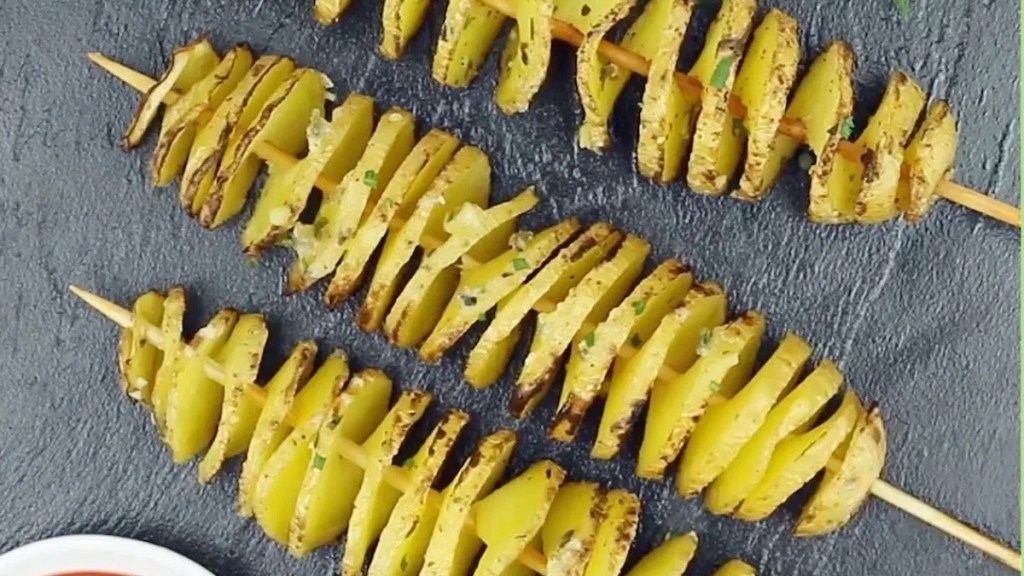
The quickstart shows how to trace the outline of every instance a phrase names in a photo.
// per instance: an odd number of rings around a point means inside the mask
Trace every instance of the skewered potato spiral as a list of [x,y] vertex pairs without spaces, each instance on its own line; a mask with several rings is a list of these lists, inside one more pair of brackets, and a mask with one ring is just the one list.
[[[467,360],[465,377],[474,387],[490,386],[504,373],[531,311],[537,311],[535,333],[515,385],[511,411],[525,418],[546,395],[564,367],[565,376],[550,436],[561,441],[574,440],[586,414],[602,396],[606,398],[593,455],[601,459],[618,456],[643,405],[650,403],[636,471],[641,477],[660,478],[679,459],[679,493],[690,497],[708,488],[707,506],[714,512],[754,521],[766,517],[819,472],[827,469],[826,478],[809,504],[797,530],[802,535],[826,533],[845,524],[868,495],[886,460],[884,428],[877,409],[865,409],[854,391],[840,392],[843,376],[829,359],[799,380],[812,348],[795,335],[787,335],[764,367],[754,366],[767,321],[751,310],[727,322],[727,298],[714,282],[696,282],[688,266],[671,258],[643,275],[650,244],[603,222],[585,228],[573,217],[536,232],[516,231],[516,219],[539,202],[532,186],[506,202],[489,207],[490,167],[486,154],[435,128],[416,142],[413,117],[402,109],[390,108],[374,122],[373,100],[360,94],[349,95],[326,121],[314,97],[322,98],[327,82],[311,70],[296,69],[273,90],[250,126],[234,125],[239,142],[286,143],[309,152],[296,162],[257,144],[231,164],[260,163],[253,150],[273,159],[270,173],[243,234],[245,249],[252,255],[283,241],[297,254],[285,284],[288,292],[304,289],[333,273],[325,298],[329,307],[341,303],[370,276],[367,296],[358,314],[359,326],[368,331],[382,329],[392,344],[418,348],[422,360],[435,362],[478,322],[487,325]],[[325,193],[311,224],[298,222],[315,183]],[[237,177],[222,165],[209,169],[251,184],[257,169]],[[830,417],[814,425],[833,397],[841,403]],[[248,191],[237,188],[232,205],[240,209]],[[379,247],[380,255],[370,275],[369,261]],[[213,139],[230,144],[233,136]]]
[[[370,368],[351,374],[346,354],[336,349],[316,368],[317,344],[301,341],[264,388],[254,382],[269,333],[263,316],[222,309],[185,344],[181,326],[185,310],[185,289],[173,286],[167,293],[147,292],[135,300],[132,324],[122,332],[119,359],[120,373],[129,396],[152,411],[160,434],[179,464],[201,455],[198,479],[210,483],[226,459],[245,454],[239,489],[239,513],[254,517],[268,535],[298,557],[346,536],[341,572],[345,576],[370,575],[494,576],[539,570],[551,575],[617,576],[622,570],[639,524],[641,500],[624,490],[608,490],[589,482],[566,482],[566,471],[550,460],[539,461],[502,484],[516,441],[515,433],[504,429],[485,437],[443,492],[433,488],[469,416],[457,409],[447,412],[412,457],[399,468],[392,464],[411,430],[423,416],[432,396],[420,390],[403,390],[391,406],[392,382],[383,372]],[[682,575],[695,551],[697,538],[693,533],[668,539],[629,573],[639,575]]]
[[[676,77],[677,58],[696,3],[692,0],[648,0],[639,16],[622,35],[620,45],[648,65],[640,115],[636,166],[643,176],[664,183],[679,178],[685,161],[687,186],[699,193],[719,195],[728,193],[745,200],[763,199],[802,143],[809,147],[810,201],[808,216],[816,223],[879,223],[902,216],[911,223],[920,220],[934,201],[939,182],[951,178],[958,130],[947,102],[938,99],[925,113],[927,97],[922,88],[903,71],[893,72],[881,104],[855,142],[846,141],[853,135],[853,51],[847,43],[830,42],[797,85],[797,69],[801,54],[797,22],[783,11],[771,8],[755,28],[756,0],[724,0],[705,37],[703,49],[683,83]],[[507,19],[514,21],[503,50],[495,103],[508,114],[525,111],[544,82],[550,57],[553,27],[562,27],[578,46],[576,86],[584,116],[578,139],[582,147],[599,152],[611,144],[607,121],[632,72],[598,53],[598,46],[635,5],[635,0],[538,0],[510,3],[499,0],[462,0],[449,3],[434,58],[433,75],[440,83],[463,88],[474,79]],[[384,6],[381,51],[387,57],[396,59],[419,28],[430,3],[425,0],[389,0]],[[324,22],[337,20],[342,8],[330,1],[316,0],[316,14],[331,13]],[[801,124],[803,139],[779,131],[784,121]],[[394,27],[392,14],[413,14]]]

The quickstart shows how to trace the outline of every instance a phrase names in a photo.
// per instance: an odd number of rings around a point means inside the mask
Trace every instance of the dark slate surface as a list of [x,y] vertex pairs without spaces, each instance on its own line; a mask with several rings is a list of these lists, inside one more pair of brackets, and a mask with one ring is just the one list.
[[[881,401],[892,442],[885,477],[1019,547],[1018,231],[944,203],[918,228],[896,223],[875,227],[823,227],[805,221],[806,178],[793,169],[771,199],[758,205],[694,196],[680,185],[658,188],[635,176],[632,157],[638,88],[634,82],[615,116],[616,149],[601,157],[575,149],[576,110],[571,51],[559,45],[547,86],[529,114],[507,119],[492,104],[496,57],[470,90],[444,90],[429,78],[430,57],[443,11],[440,5],[403,60],[393,64],[377,56],[377,3],[360,0],[339,26],[326,30],[312,23],[309,2],[106,2],[8,0],[0,4],[0,237],[0,323],[0,495],[0,551],[37,539],[64,533],[99,532],[143,538],[186,553],[222,575],[334,574],[339,554],[331,549],[295,561],[233,512],[237,464],[209,488],[196,484],[194,467],[173,467],[142,412],[120,397],[115,384],[115,328],[69,296],[65,285],[79,282],[124,303],[145,289],[183,281],[192,291],[193,326],[221,306],[267,312],[274,332],[267,365],[274,366],[296,339],[307,336],[349,349],[359,364],[384,367],[403,386],[425,386],[437,393],[439,407],[461,407],[476,415],[473,438],[500,425],[519,427],[522,443],[514,467],[548,456],[567,466],[573,476],[637,490],[646,504],[638,550],[648,550],[667,531],[698,530],[703,542],[692,574],[708,574],[728,557],[745,557],[766,574],[1006,574],[1006,569],[876,500],[849,527],[832,537],[801,541],[790,536],[796,505],[757,526],[710,516],[697,501],[676,500],[669,483],[642,483],[631,476],[632,455],[612,463],[590,461],[587,442],[560,446],[543,437],[551,402],[535,418],[517,426],[505,413],[510,381],[479,394],[460,383],[461,359],[430,367],[353,327],[353,305],[331,314],[319,305],[319,294],[279,297],[285,254],[276,254],[255,270],[239,255],[237,223],[210,234],[177,209],[173,190],[155,191],[144,178],[149,148],[125,155],[117,144],[138,96],[85,61],[84,52],[98,49],[150,74],[161,71],[172,48],[206,30],[220,48],[245,40],[257,49],[291,55],[330,74],[342,94],[355,88],[414,111],[424,124],[445,127],[490,153],[495,167],[494,198],[507,198],[526,183],[538,183],[546,198],[528,222],[537,225],[574,213],[587,221],[606,217],[653,240],[656,257],[680,256],[729,289],[734,310],[756,307],[769,317],[771,339],[793,329],[839,361],[861,396]],[[849,39],[858,52],[858,123],[877,105],[887,72],[897,66],[912,70],[932,94],[951,99],[962,122],[963,143],[957,166],[959,180],[1019,203],[1018,6],[1014,3],[913,1],[914,16],[903,22],[889,0],[815,2],[769,1],[798,15],[810,54],[833,38]],[[705,6],[686,51],[691,62],[711,11]]]

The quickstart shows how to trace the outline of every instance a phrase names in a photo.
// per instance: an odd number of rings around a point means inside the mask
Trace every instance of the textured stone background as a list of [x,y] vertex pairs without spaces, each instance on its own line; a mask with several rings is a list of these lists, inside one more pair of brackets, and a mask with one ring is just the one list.
[[[196,484],[194,467],[173,467],[143,413],[119,396],[115,381],[115,328],[69,296],[65,285],[77,282],[125,303],[144,289],[183,282],[192,290],[192,326],[223,305],[264,311],[274,331],[267,364],[273,367],[300,336],[349,349],[358,364],[384,367],[402,386],[423,386],[437,393],[437,407],[462,407],[476,416],[472,438],[501,426],[518,426],[522,440],[514,468],[541,457],[555,458],[575,477],[633,489],[646,505],[637,551],[646,551],[668,531],[698,530],[703,543],[691,574],[708,574],[728,557],[743,557],[767,574],[1004,574],[1004,568],[876,500],[851,525],[833,537],[799,541],[790,535],[797,504],[758,525],[713,517],[696,501],[677,500],[669,483],[640,482],[631,476],[633,455],[608,464],[587,458],[593,423],[577,446],[557,445],[543,437],[551,403],[522,425],[505,415],[510,381],[479,394],[460,383],[461,353],[432,368],[354,328],[352,304],[332,314],[320,307],[319,292],[287,298],[278,295],[288,256],[277,252],[255,270],[238,253],[239,222],[214,233],[205,232],[176,208],[176,190],[153,190],[144,177],[149,148],[125,155],[117,144],[138,96],[86,62],[83,52],[97,49],[151,74],[161,71],[172,48],[208,31],[220,49],[245,40],[261,51],[288,54],[331,75],[340,94],[356,89],[412,110],[425,126],[445,127],[490,153],[495,170],[494,199],[507,198],[526,183],[538,183],[546,199],[526,223],[534,227],[574,213],[589,222],[604,217],[653,240],[656,258],[679,256],[692,263],[701,277],[719,280],[728,289],[734,311],[757,307],[769,317],[772,341],[794,329],[840,363],[862,397],[881,401],[892,442],[885,477],[1019,547],[1019,298],[1019,232],[946,203],[918,228],[896,223],[875,227],[814,226],[804,219],[807,179],[793,168],[769,201],[756,205],[690,195],[681,184],[661,189],[638,178],[632,168],[639,85],[633,82],[614,116],[615,149],[601,157],[575,149],[577,111],[571,50],[558,45],[548,83],[529,114],[507,119],[492,104],[496,56],[470,90],[449,91],[429,79],[429,64],[444,8],[439,5],[403,60],[393,64],[377,56],[377,2],[358,0],[339,26],[324,30],[311,21],[310,2],[146,1],[137,2],[8,0],[0,4],[0,271],[0,495],[0,551],[57,533],[102,532],[142,538],[177,549],[223,575],[333,574],[339,559],[334,549],[295,561],[233,512],[237,464],[209,488]],[[1001,1],[969,2],[913,0],[913,18],[901,21],[891,0],[767,1],[798,15],[810,56],[832,38],[849,39],[858,52],[856,121],[863,126],[893,66],[911,70],[933,95],[951,99],[963,127],[958,179],[1019,204],[1018,3]],[[705,5],[691,30],[683,64],[692,61],[713,9]]]

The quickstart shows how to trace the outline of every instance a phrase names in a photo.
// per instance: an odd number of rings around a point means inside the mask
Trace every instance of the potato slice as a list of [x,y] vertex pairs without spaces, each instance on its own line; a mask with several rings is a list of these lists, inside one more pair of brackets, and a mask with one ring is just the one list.
[[155,375],[151,396],[151,403],[154,417],[161,437],[166,439],[166,417],[170,394],[174,381],[174,374],[184,350],[183,331],[183,320],[185,308],[185,289],[180,286],[175,286],[169,290],[163,302],[163,312],[160,326],[163,342],[162,361]]
[[437,519],[425,555],[421,576],[464,576],[468,573],[482,545],[474,530],[467,528],[472,506],[476,501],[490,493],[504,473],[516,443],[516,436],[511,430],[500,430],[483,439],[471,457],[465,462],[453,481],[442,493]]
[[474,323],[478,321],[503,299],[518,288],[536,270],[545,264],[550,256],[578,230],[579,224],[576,219],[568,219],[535,234],[531,232],[517,232],[510,240],[511,249],[481,265],[462,271],[455,293],[457,297],[451,298],[440,319],[419,350],[420,359],[429,362],[435,362],[464,335]]
[[672,536],[663,543],[643,557],[630,571],[627,576],[682,576],[688,567],[696,552],[698,544],[698,537],[693,531],[685,534]]
[[268,143],[292,156],[298,156],[306,146],[305,129],[314,109],[321,109],[326,95],[326,77],[314,70],[302,68],[295,71],[270,97],[249,126],[239,127],[244,131],[235,145],[230,147],[222,160],[207,197],[199,213],[200,223],[209,228],[218,227],[238,213],[242,208],[262,163],[253,151],[262,143]]
[[770,411],[766,420],[722,473],[713,481],[705,495],[705,506],[714,514],[731,514],[759,483],[766,471],[776,445],[789,435],[805,427],[836,393],[843,382],[842,375],[832,362],[825,360],[776,406]]
[[296,258],[288,273],[285,292],[292,293],[307,289],[320,279],[331,273],[342,256],[343,243],[353,235],[413,145],[415,121],[410,112],[393,107],[382,116],[361,157],[355,167],[346,174],[336,188],[325,194],[312,224],[296,224],[291,232]]
[[267,460],[291,430],[291,427],[283,422],[293,407],[297,390],[305,384],[311,374],[317,350],[316,344],[311,341],[301,341],[295,347],[285,362],[266,385],[266,401],[260,413],[240,474],[238,496],[238,508],[240,516],[247,517],[252,515],[253,496],[260,473]]
[[636,469],[637,475],[643,478],[662,478],[668,465],[676,459],[697,422],[705,412],[709,398],[716,393],[730,398],[749,380],[766,326],[764,316],[754,311],[749,311],[729,323],[711,330],[698,346],[697,352],[699,357],[690,368],[675,378],[656,382],[652,388],[650,405]]
[[238,45],[229,50],[217,66],[204,78],[195,84],[180,98],[168,107],[164,115],[159,137],[149,167],[150,175],[156,187],[165,187],[172,183],[185,165],[195,137],[201,125],[221,104],[245,76],[253,62],[253,53],[247,45]]
[[315,0],[314,5],[314,16],[317,21],[324,25],[330,25],[336,23],[342,14],[350,5],[352,0]]
[[317,548],[335,542],[346,530],[363,476],[363,468],[344,458],[339,451],[341,444],[346,441],[362,445],[387,414],[393,383],[384,373],[376,369],[368,369],[356,373],[340,396],[332,405],[329,418],[324,421],[314,442],[314,455],[307,468],[298,496],[290,525],[288,546],[293,555],[300,557]]
[[522,0],[516,4],[515,21],[511,28],[502,53],[499,68],[500,72],[494,100],[500,109],[507,114],[521,113],[527,110],[531,101],[542,85],[547,74],[550,58],[552,39],[550,19],[554,11],[555,0]]
[[403,392],[387,415],[364,445],[367,455],[367,463],[353,510],[342,559],[342,576],[357,576],[363,574],[363,565],[368,549],[381,533],[401,495],[399,490],[383,482],[383,470],[391,464],[412,426],[420,419],[432,398],[429,393],[417,390],[409,390]]
[[473,505],[477,535],[487,545],[473,576],[499,576],[510,566],[516,562],[518,557],[540,531],[565,477],[565,470],[550,460],[543,460],[533,464],[522,473]]
[[219,420],[224,391],[221,385],[207,376],[205,372],[205,360],[216,356],[227,341],[239,316],[237,311],[228,309],[218,312],[210,322],[194,336],[174,370],[173,381],[168,392],[167,417],[167,440],[175,463],[184,463],[206,448],[213,439]]
[[864,410],[856,394],[848,389],[839,409],[827,420],[808,432],[785,438],[776,446],[768,466],[758,484],[745,499],[733,515],[742,520],[757,521],[765,518],[826,466],[832,454],[849,438]]
[[319,110],[314,110],[310,123],[306,128],[309,154],[289,168],[270,166],[270,173],[242,235],[242,244],[248,254],[255,255],[285,236],[294,228],[316,182],[321,175],[345,174],[355,167],[369,140],[373,127],[373,99],[360,94],[350,94],[344,103],[333,111],[331,122],[327,122],[320,114]]
[[680,373],[686,371],[696,359],[701,335],[724,323],[726,318],[727,302],[721,287],[713,283],[702,283],[691,289],[686,295],[681,306],[663,318],[654,332],[630,358],[616,360],[597,436],[591,455],[596,458],[611,459],[618,455],[626,441],[638,414],[647,403],[650,390],[665,365]]
[[254,384],[268,337],[266,321],[260,314],[243,314],[238,319],[227,341],[216,357],[216,361],[221,365],[226,379],[221,382],[224,390],[222,407],[216,433],[208,450],[199,464],[198,471],[200,483],[208,483],[220,469],[224,461],[245,452],[251,440],[262,405],[246,393],[247,387]]
[[325,298],[335,306],[345,300],[357,290],[363,279],[368,263],[380,244],[393,220],[400,218],[407,220],[415,205],[451,158],[460,144],[458,139],[446,132],[435,129],[427,133],[412,149],[391,178],[372,211],[352,237],[345,240],[341,250],[342,256],[327,290]]
[[621,348],[628,343],[639,343],[648,339],[663,317],[682,302],[692,282],[692,275],[689,269],[677,260],[669,259],[664,262],[634,288],[632,292],[608,314],[607,318],[582,338],[582,345],[572,349],[567,368],[558,409],[549,433],[549,437],[566,442],[574,440],[587,410],[601,391],[610,370]]
[[409,262],[420,245],[422,238],[429,236],[442,241],[449,237],[443,226],[448,214],[456,212],[467,202],[483,207],[487,206],[490,189],[490,166],[488,157],[478,147],[466,146],[459,150],[417,202],[415,209],[401,228],[388,234],[372,278],[366,298],[356,319],[364,331],[374,331],[379,328],[399,286],[406,277]]
[[555,498],[541,531],[541,539],[544,553],[547,558],[548,576],[583,576],[593,554],[598,532],[607,515],[607,493],[595,483],[583,482],[575,482],[562,485]]
[[[831,42],[814,61],[798,86],[785,114],[789,118],[801,121],[807,129],[806,136],[807,144],[816,157],[816,166],[832,166],[831,162],[823,165],[826,153],[834,155],[837,149],[840,126],[852,111],[853,99],[853,52],[851,47],[843,42]],[[786,134],[777,133],[772,141],[771,152],[763,166],[757,197],[762,197],[778,178],[785,163],[794,156],[801,143]],[[815,179],[812,173],[812,187]]]
[[623,236],[610,225],[602,222],[594,224],[575,240],[564,248],[529,281],[499,303],[494,317],[470,353],[464,374],[468,382],[476,388],[483,388],[495,382],[505,370],[520,335],[523,320],[542,298],[550,302],[559,302],[583,279],[584,275],[606,257]]
[[745,387],[725,403],[710,407],[694,428],[682,457],[676,483],[678,492],[685,497],[695,496],[723,472],[762,425],[778,399],[796,383],[813,350],[801,337],[787,333],[776,350]]
[[192,144],[181,181],[179,199],[183,208],[193,216],[197,216],[206,199],[222,159],[232,154],[231,150],[237,146],[246,127],[248,127],[267,100],[294,70],[295,64],[291,59],[278,56],[264,56],[257,59],[234,89],[214,112],[209,121],[201,127]]
[[[487,260],[494,257],[508,242],[518,217],[534,207],[539,200],[533,188],[529,187],[514,198],[486,210],[472,203],[466,203],[445,226],[450,236],[443,244],[424,258],[422,263],[397,298],[385,321],[384,328],[388,339],[397,346],[408,347],[417,345],[427,336],[440,319],[446,303],[453,296],[459,277],[457,263],[468,254],[479,260]],[[464,300],[475,298],[476,294],[461,293],[455,296]]]
[[406,467],[410,470],[411,486],[399,499],[382,533],[368,571],[368,576],[403,576],[419,574],[439,510],[440,498],[432,491],[432,486],[462,430],[469,421],[469,417],[465,412],[454,410],[448,412]]
[[[673,0],[663,18],[665,22],[657,47],[653,50],[641,106],[637,150],[637,163],[640,174],[659,183],[667,183],[677,178],[684,158],[688,152],[695,116],[690,97],[685,95],[675,79],[676,67],[681,46],[692,15],[693,2],[689,0]],[[667,0],[652,0],[645,10],[664,9]]]
[[746,156],[738,187],[733,194],[739,199],[758,200],[766,193],[771,183],[765,179],[765,172],[796,76],[801,54],[798,25],[795,19],[781,10],[770,8],[755,32],[737,76],[733,93],[746,108],[746,116],[741,120],[731,117],[731,129],[746,134]]
[[[877,223],[891,219],[898,215],[897,191],[904,148],[926,102],[926,96],[921,88],[904,73],[897,71],[891,75],[880,106],[856,142],[867,150],[859,159],[854,160],[837,154],[825,188],[814,189],[819,195],[827,192],[827,197],[818,201],[818,206],[841,206],[842,217],[837,221],[847,221],[852,218],[848,205],[854,203],[853,215],[858,222]],[[825,214],[825,222],[830,221],[830,216]],[[840,138],[847,138],[849,134],[840,134]],[[845,131],[852,130],[848,122]]]
[[716,571],[714,576],[757,576],[754,568],[748,564],[739,560],[730,560]]
[[613,576],[621,573],[639,526],[641,503],[638,497],[624,490],[613,490],[608,493],[608,510],[607,517],[600,527],[594,547],[594,553],[586,569],[585,576]]
[[689,159],[687,182],[690,188],[699,193],[724,194],[742,153],[746,133],[733,129],[733,119],[729,112],[729,101],[745,46],[753,24],[753,17],[757,7],[757,0],[725,0],[708,32],[704,48],[690,74],[700,79],[703,86],[699,113],[693,138],[693,151]]
[[506,18],[502,13],[476,0],[451,0],[447,6],[444,22],[435,52],[432,68],[433,78],[442,84],[453,87],[465,87],[475,78],[502,28]]
[[932,104],[921,126],[915,134],[904,155],[904,162],[908,169],[908,178],[901,180],[898,196],[906,220],[912,223],[920,221],[936,200],[936,189],[941,181],[952,177],[953,167],[957,147],[958,131],[955,119],[947,102],[940,100]]
[[[609,115],[619,94],[630,77],[629,70],[609,62],[598,53],[599,45],[613,26],[628,15],[636,0],[615,0],[607,3],[590,21],[588,27],[583,30],[583,39],[577,50],[576,59],[577,70],[576,81],[577,90],[584,113],[584,119],[579,131],[579,146],[599,153],[610,145],[610,139],[607,124]],[[636,21],[624,40],[624,46],[634,51],[644,49],[653,50],[660,32],[660,21],[656,18],[642,16]],[[664,2],[655,2],[656,7]]]
[[220,59],[209,40],[204,37],[194,42],[174,50],[172,54],[170,65],[159,80],[148,90],[143,95],[135,112],[131,123],[122,140],[122,146],[126,151],[135,148],[141,144],[145,134],[155,118],[164,99],[174,91],[185,91],[203,78],[218,65]]
[[161,326],[163,317],[165,297],[159,293],[151,290],[142,295],[134,301],[132,316],[133,322],[132,327],[124,330],[121,348],[119,352],[119,360],[122,392],[134,400],[147,405],[151,404],[152,389],[155,382],[157,373],[163,361],[163,352],[147,340],[146,326]]
[[430,6],[429,0],[384,0],[382,11],[382,35],[379,48],[382,55],[393,60],[400,57],[408,44],[422,26],[427,10]]
[[802,510],[796,529],[797,536],[814,536],[827,534],[844,526],[860,508],[870,495],[872,486],[879,478],[886,459],[887,443],[883,422],[877,406],[871,406],[860,418],[850,438],[838,451],[840,462],[835,468],[830,463],[819,486]]
[[571,346],[592,346],[593,342],[586,340],[582,328],[585,323],[595,323],[604,319],[612,308],[620,302],[641,272],[645,258],[650,250],[650,244],[638,237],[629,234],[613,258],[588,271],[586,275],[552,311],[539,314],[534,337],[522,370],[518,378],[510,409],[517,418],[525,418],[546,394],[562,363],[563,353]]

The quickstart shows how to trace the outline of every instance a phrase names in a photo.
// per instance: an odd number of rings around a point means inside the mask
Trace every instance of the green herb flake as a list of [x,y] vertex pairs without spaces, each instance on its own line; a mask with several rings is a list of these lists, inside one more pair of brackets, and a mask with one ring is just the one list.
[[840,125],[840,134],[843,139],[848,140],[852,135],[854,131],[855,127],[855,123],[852,116],[847,116]]
[[260,259],[256,256],[246,256],[246,264],[251,268],[256,268],[260,266]]
[[486,311],[479,314],[478,319],[479,322],[486,322],[488,319],[488,314]]
[[630,343],[633,348],[639,348],[643,343],[643,339],[639,335],[634,333],[630,339]]
[[410,457],[410,458],[406,459],[403,464],[402,467],[408,469],[414,468],[413,467],[415,463],[414,458]]
[[591,332],[585,337],[583,342],[588,348],[594,346],[596,340],[595,333]]
[[732,117],[731,128],[732,134],[738,138],[743,138],[747,132],[743,119],[735,117]]
[[816,158],[814,152],[810,150],[804,150],[798,155],[797,159],[798,165],[802,171],[808,172],[812,169],[816,162]]
[[373,170],[366,170],[363,181],[365,185],[372,189],[376,189],[378,184],[378,174]]
[[631,302],[631,305],[634,311],[635,315],[639,316],[639,315],[643,314],[646,308],[646,301],[642,299]]
[[521,271],[526,269],[530,266],[526,259],[521,257],[518,257],[512,260],[513,268],[517,271]]
[[717,89],[724,89],[728,80],[732,66],[736,57],[731,55],[724,58],[718,62],[712,75],[710,81],[710,87]]
[[697,351],[698,356],[704,356],[709,350],[712,337],[712,330],[703,327],[699,333],[699,337]]
[[911,14],[911,0],[894,0],[895,3],[900,15],[903,19],[908,19]]
[[321,454],[315,453],[313,461],[313,467],[317,470],[322,470],[326,463],[326,457]]
[[718,381],[711,381],[709,385],[710,390],[715,393],[718,393],[721,389],[721,383]]

